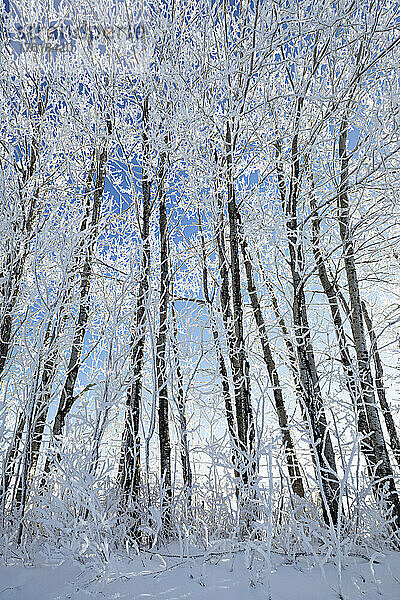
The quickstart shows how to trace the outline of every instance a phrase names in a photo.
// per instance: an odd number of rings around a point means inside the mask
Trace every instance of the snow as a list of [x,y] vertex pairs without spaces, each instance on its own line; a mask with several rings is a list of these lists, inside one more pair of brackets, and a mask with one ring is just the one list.
[[[261,569],[256,556],[250,569],[245,566],[248,558],[244,552],[235,555],[229,554],[204,555],[197,558],[181,558],[146,554],[130,559],[116,559],[100,567],[66,559],[56,564],[37,564],[29,566],[19,563],[0,566],[0,600],[83,600],[87,598],[94,600],[267,600],[329,600],[338,600],[338,571],[333,563],[327,563],[323,566],[311,566],[309,557],[298,557],[295,564],[284,564],[286,557],[274,556],[271,570]],[[362,598],[366,600],[400,600],[400,553],[375,554],[370,561],[366,558],[347,558],[342,573],[342,600],[354,600]]]

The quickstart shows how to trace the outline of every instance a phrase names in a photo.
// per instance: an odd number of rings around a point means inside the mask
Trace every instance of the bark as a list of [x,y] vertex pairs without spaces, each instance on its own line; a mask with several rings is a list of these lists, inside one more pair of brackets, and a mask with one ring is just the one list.
[[175,372],[177,387],[177,404],[180,430],[181,460],[183,476],[184,489],[187,503],[187,507],[190,511],[192,504],[192,492],[193,478],[190,460],[188,435],[187,434],[187,425],[185,405],[185,397],[183,383],[183,376],[179,360],[178,343],[178,332],[175,307],[173,301],[171,307],[173,326],[173,332],[172,347],[175,366]]
[[150,264],[150,245],[149,241],[150,225],[151,198],[150,159],[150,147],[148,133],[149,111],[149,101],[147,96],[143,101],[142,118],[143,122],[142,141],[143,164],[142,179],[142,194],[143,198],[141,231],[142,249],[140,280],[136,308],[136,315],[131,337],[131,358],[132,382],[127,392],[126,405],[127,410],[122,444],[119,475],[119,479],[123,494],[124,503],[129,502],[137,502],[139,498],[141,473],[140,472],[140,416],[145,343],[146,337],[146,305],[149,288]]
[[[2,303],[0,318],[0,379],[4,371],[12,343],[13,312],[17,302],[26,259],[27,257],[34,224],[38,217],[36,209],[40,191],[40,187],[34,181],[34,188],[30,199],[28,199],[26,190],[36,173],[41,141],[41,128],[32,122],[34,132],[30,146],[25,168],[16,167],[20,172],[18,196],[22,212],[20,223],[14,223],[14,231],[16,239],[12,241],[0,277],[0,299]],[[47,109],[49,87],[47,87],[44,100],[38,93],[37,117],[39,121]]]
[[26,439],[22,456],[20,473],[15,486],[15,505],[16,509],[19,513],[19,524],[17,534],[17,545],[21,543],[23,528],[23,519],[25,512],[27,498],[29,489],[28,484],[29,472],[31,463],[34,420],[35,416],[35,408],[33,401],[38,389],[40,378],[39,370],[38,372],[37,370],[31,393],[32,397],[30,399],[28,413],[26,419]]
[[87,243],[86,254],[81,274],[79,311],[67,369],[67,373],[53,425],[53,436],[56,440],[62,436],[66,419],[74,404],[74,390],[79,371],[84,339],[89,315],[89,292],[93,266],[93,257],[97,234],[98,223],[100,217],[101,201],[104,189],[108,154],[106,147],[103,147],[98,158],[96,156],[96,181],[93,183],[95,169],[93,168],[94,160],[88,178],[87,193],[91,195],[90,187],[94,183],[92,211],[88,234],[86,219],[84,219],[81,228],[81,233],[89,236]]
[[[33,434],[33,449],[32,476],[35,470],[38,456],[43,438],[43,434],[50,404],[51,398],[51,387],[55,378],[58,365],[57,362],[58,353],[56,345],[65,323],[68,315],[66,310],[67,300],[73,285],[73,278],[77,271],[84,251],[85,237],[90,229],[89,219],[91,211],[92,189],[96,166],[96,155],[93,151],[91,165],[87,175],[84,195],[86,202],[83,218],[80,227],[80,239],[78,248],[76,250],[72,266],[67,277],[66,289],[61,289],[61,294],[58,301],[59,309],[46,352],[47,357],[43,366],[41,382],[37,392],[37,399],[36,403],[38,407]],[[42,489],[46,482],[46,476],[50,468],[49,458],[47,457],[45,463],[43,476],[39,488]],[[56,418],[60,409],[60,405],[56,413]],[[61,436],[62,430],[56,434]],[[54,434],[54,424],[53,426],[53,436]]]
[[[223,321],[227,339],[229,360],[234,386],[234,402],[232,403],[227,369],[220,344],[218,342],[218,357],[219,361],[228,427],[233,444],[233,453],[232,460],[234,467],[237,484],[236,489],[236,495],[239,496],[240,484],[247,484],[247,466],[243,458],[243,454],[247,455],[244,450],[244,443],[240,437],[237,419],[237,414],[240,407],[238,396],[238,390],[240,393],[240,379],[238,380],[237,350],[231,305],[228,263],[226,252],[222,198],[221,194],[218,189],[217,193],[219,220],[217,231],[217,245],[219,261],[219,271],[221,280],[220,297]],[[214,341],[219,341],[218,332],[215,325]]]
[[357,416],[357,426],[358,430],[362,435],[360,446],[367,463],[367,468],[370,476],[373,476],[373,465],[370,458],[370,444],[366,437],[368,434],[367,416],[364,408],[363,395],[361,387],[354,371],[351,357],[346,338],[345,330],[341,315],[339,302],[341,303],[348,318],[351,319],[350,311],[342,294],[339,294],[337,287],[328,273],[327,267],[322,255],[320,247],[320,221],[317,212],[316,204],[312,193],[311,202],[311,206],[313,213],[312,225],[313,227],[313,251],[318,270],[319,277],[325,294],[328,300],[336,337],[338,341],[340,360],[344,370],[346,386],[355,408]]
[[278,372],[273,356],[269,341],[264,318],[254,281],[253,266],[249,256],[247,242],[245,238],[242,226],[240,224],[241,246],[247,280],[247,286],[253,312],[254,318],[256,322],[264,359],[273,391],[274,400],[282,436],[282,440],[291,486],[294,494],[300,497],[304,497],[304,487],[301,472],[289,426],[288,419]]
[[168,324],[168,310],[170,291],[168,230],[166,199],[164,184],[167,156],[163,152],[160,158],[160,168],[158,176],[159,214],[159,229],[161,250],[160,255],[160,288],[159,327],[156,346],[156,363],[158,406],[158,416],[160,460],[161,500],[162,518],[164,533],[168,538],[171,530],[171,503],[172,499],[171,476],[171,448],[169,430],[169,406],[167,380],[167,368],[166,359]]
[[343,251],[343,257],[350,301],[350,321],[355,348],[362,398],[359,404],[358,419],[359,430],[363,435],[368,436],[368,445],[364,453],[370,472],[374,471],[374,490],[378,499],[382,494],[386,495],[386,500],[388,508],[392,509],[395,518],[393,526],[397,531],[400,527],[400,501],[397,493],[392,469],[376,405],[363,320],[362,308],[359,285],[355,261],[355,252],[350,221],[349,202],[349,158],[347,152],[348,120],[346,113],[341,122],[339,136],[339,155],[340,181],[338,193],[338,214],[339,228]]
[[315,449],[317,463],[321,476],[321,495],[323,515],[326,524],[337,524],[339,487],[335,457],[324,408],[309,327],[303,277],[304,269],[304,262],[298,225],[297,212],[297,205],[300,182],[300,155],[298,146],[300,119],[303,102],[303,98],[298,98],[295,121],[295,130],[292,140],[291,154],[292,164],[288,193],[286,195],[286,187],[281,159],[281,146],[279,140],[276,146],[278,183],[281,200],[286,219],[286,229],[288,238],[289,258],[293,289],[293,305],[292,309],[297,359],[299,368],[299,376],[304,407],[310,427],[311,442]]
[[227,202],[229,226],[230,263],[232,289],[232,295],[234,334],[234,340],[231,357],[235,398],[236,417],[238,436],[240,445],[239,449],[242,454],[242,474],[243,482],[246,486],[255,474],[254,447],[255,433],[251,401],[249,366],[245,348],[243,320],[243,305],[241,289],[240,262],[239,264],[240,247],[238,225],[239,216],[235,196],[235,188],[233,176],[233,158],[234,144],[232,138],[231,126],[228,122],[226,130],[225,146],[227,169],[226,175],[227,179]]
[[29,468],[29,478],[32,482],[35,473],[38,460],[43,439],[44,430],[46,425],[49,406],[51,399],[51,387],[55,377],[57,366],[57,352],[56,343],[59,332],[58,324],[56,322],[50,335],[50,322],[44,341],[44,347],[46,358],[44,362],[39,385],[33,401],[33,407],[34,413],[30,461]]
[[1,483],[0,494],[1,502],[3,509],[3,516],[4,514],[4,509],[6,500],[6,496],[10,485],[11,480],[15,472],[15,464],[17,459],[19,447],[22,437],[26,422],[26,416],[24,412],[21,412],[18,416],[12,440],[6,454],[4,462],[3,474]]
[[[297,402],[301,412],[304,423],[308,425],[307,412],[306,412],[303,400],[302,388],[297,361],[295,346],[294,346],[287,326],[284,318],[280,311],[278,301],[276,297],[272,283],[264,272],[263,276],[271,301],[274,314],[282,333],[287,352],[287,356],[290,368],[294,381]],[[310,448],[310,452],[313,463],[315,469],[317,469],[317,463],[313,447],[311,443]],[[309,489],[307,478],[304,476],[303,482],[307,487]],[[258,260],[259,266],[262,263]]]
[[216,233],[219,264],[219,272],[221,280],[220,291],[220,298],[222,313],[222,317],[227,337],[229,356],[232,364],[232,358],[235,354],[233,323],[233,318],[230,303],[229,280],[229,276],[227,254],[225,241],[223,207],[221,191],[217,190],[217,195],[219,219]]
[[[13,313],[19,294],[20,284],[27,253],[27,242],[21,244],[18,255],[14,257],[11,254],[8,258],[4,271],[8,273],[8,289],[1,292],[4,300],[0,325],[0,376],[2,375],[5,367],[11,345],[11,337],[13,322]],[[2,275],[0,279],[4,280],[6,276]]]
[[298,399],[303,418],[306,422],[306,416],[304,410],[304,406],[301,400],[302,395],[301,392],[301,384],[299,375],[299,371],[296,359],[296,351],[284,318],[280,312],[278,302],[274,292],[273,286],[271,282],[268,278],[264,277],[267,288],[271,301],[273,311],[283,335],[284,342],[287,350],[287,355],[290,367],[294,380],[297,398]]
[[[287,325],[283,316],[280,311],[278,301],[275,294],[273,286],[269,278],[263,272],[263,278],[266,285],[275,317],[279,325],[287,351],[287,356],[294,381],[298,402],[304,421],[306,421],[306,415],[304,411],[304,406],[301,400],[302,396],[301,391],[301,386],[298,367],[296,360],[296,351],[291,339]],[[258,259],[259,266],[262,262]]]
[[376,391],[389,436],[390,444],[393,454],[400,468],[400,441],[389,404],[387,400],[384,384],[384,371],[378,347],[376,334],[373,327],[372,320],[368,312],[365,302],[362,301],[363,316],[370,340],[371,353],[373,357],[375,368],[375,377],[374,379]]
[[321,236],[320,227],[320,219],[318,215],[313,189],[309,201],[313,213],[312,222],[312,248],[318,271],[319,278],[324,292],[327,298],[331,314],[339,349],[340,359],[344,370],[346,383],[351,398],[356,406],[359,391],[357,388],[356,379],[346,337],[345,329],[342,318],[336,286],[332,281],[328,273],[325,261],[322,255],[320,245]]
[[[58,353],[56,345],[67,316],[65,306],[72,282],[68,282],[67,289],[61,291],[59,302],[59,310],[50,336],[50,322],[44,341],[46,359],[43,365],[40,382],[33,401],[34,411],[31,451],[29,472],[31,481],[33,479],[36,469],[51,400],[51,387],[54,381],[57,369],[57,361]],[[89,221],[92,190],[96,166],[96,155],[93,151],[91,165],[86,178],[85,191],[86,206],[80,229],[81,239],[79,248],[70,272],[73,276],[78,268],[85,241],[84,236],[89,230]],[[47,458],[44,467],[44,473],[39,487],[42,488],[46,481],[46,475],[49,470],[49,462]],[[92,207],[92,221],[95,231],[97,223],[93,223],[93,219],[97,218]],[[89,232],[89,239],[95,232]]]
[[[69,358],[66,377],[55,416],[52,431],[53,439],[60,439],[63,433],[66,419],[75,402],[74,389],[80,367],[83,345],[89,314],[89,294],[94,250],[97,237],[97,231],[105,182],[108,152],[105,144],[100,152],[93,150],[91,165],[87,175],[84,194],[86,201],[85,211],[80,228],[81,242],[76,261],[77,266],[85,252],[80,281],[79,310]],[[40,486],[41,490],[46,483],[47,475],[50,470],[50,460],[47,456]],[[50,380],[50,374],[53,366],[49,364],[48,376],[44,370],[45,379]],[[109,122],[108,124],[108,133],[111,133]]]
[[[234,467],[236,481],[238,481],[239,475],[237,468],[237,451],[239,447],[234,413],[227,368],[222,350],[220,338],[217,325],[214,314],[212,301],[210,297],[208,285],[208,275],[207,260],[205,248],[205,243],[200,214],[198,210],[199,229],[202,251],[202,283],[204,299],[207,306],[210,318],[212,335],[217,356],[218,369],[221,380],[221,384],[228,430],[233,449],[232,460]],[[229,321],[226,313],[230,313],[229,306],[229,299],[227,302],[226,292],[228,289],[228,280],[225,259],[220,251],[219,254],[220,274],[223,273],[224,303],[224,323],[227,330]],[[224,240],[220,239],[217,243],[219,249],[224,246]],[[236,485],[236,494],[238,497],[238,489]],[[220,231],[217,236],[217,240],[221,235]]]

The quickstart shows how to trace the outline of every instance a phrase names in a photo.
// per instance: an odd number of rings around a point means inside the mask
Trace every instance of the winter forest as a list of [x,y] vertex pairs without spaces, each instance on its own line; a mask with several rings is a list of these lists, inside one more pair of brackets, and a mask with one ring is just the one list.
[[[81,598],[205,598],[325,599],[400,598],[400,4],[394,0],[152,0],[9,0],[1,8],[0,97],[0,597],[21,600]],[[75,585],[46,594],[46,578],[55,578],[56,566]],[[37,579],[30,589],[21,585],[25,564],[36,566]],[[306,572],[315,577],[315,596],[301,585]]]

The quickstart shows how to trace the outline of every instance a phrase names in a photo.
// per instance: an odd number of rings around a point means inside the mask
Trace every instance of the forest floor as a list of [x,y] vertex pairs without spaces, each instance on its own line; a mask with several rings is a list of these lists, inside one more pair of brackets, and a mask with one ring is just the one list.
[[[318,566],[312,565],[309,557],[297,557],[295,564],[287,564],[290,558],[275,554],[270,566],[256,557],[249,569],[249,555],[241,552],[235,555],[220,554],[189,558],[165,557],[158,554],[146,554],[130,559],[112,560],[102,565],[98,563],[88,564],[70,560],[40,562],[40,557],[36,556],[35,564],[26,565],[19,562],[0,566],[0,600],[217,600],[329,600],[336,600],[340,598],[339,592],[338,571],[333,561]],[[371,560],[361,558],[346,558],[342,572],[342,600],[400,600],[400,553],[376,553]]]

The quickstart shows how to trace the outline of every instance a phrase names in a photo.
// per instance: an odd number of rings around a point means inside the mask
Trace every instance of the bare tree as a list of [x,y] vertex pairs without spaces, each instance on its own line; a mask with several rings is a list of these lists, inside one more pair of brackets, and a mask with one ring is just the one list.
[[241,239],[241,246],[247,280],[247,286],[254,316],[257,326],[265,364],[266,364],[273,392],[279,425],[282,433],[282,440],[291,484],[294,494],[300,497],[304,497],[304,487],[301,472],[289,426],[289,421],[286,409],[278,372],[269,341],[266,326],[254,280],[253,269],[253,265],[249,255],[246,238],[244,236],[243,227],[240,227]]
[[120,484],[124,492],[124,501],[138,501],[140,485],[140,440],[139,433],[143,370],[146,330],[146,304],[148,300],[150,267],[150,245],[151,187],[150,162],[151,151],[149,137],[149,99],[147,95],[143,100],[142,117],[142,128],[142,195],[143,199],[142,208],[141,236],[142,250],[139,287],[135,310],[135,323],[131,337],[131,349],[132,381],[127,394],[127,412],[124,429],[119,472]]
[[362,309],[362,304],[355,261],[355,253],[349,211],[349,159],[347,145],[349,123],[346,112],[340,122],[339,141],[339,177],[338,200],[338,218],[340,235],[343,249],[343,258],[350,302],[350,321],[357,359],[358,375],[360,379],[361,397],[358,403],[358,426],[361,433],[368,439],[364,447],[364,453],[370,473],[374,479],[376,492],[378,496],[384,492],[384,486],[388,485],[389,499],[389,506],[393,507],[395,518],[395,528],[400,529],[400,501],[397,493],[392,469],[375,400],[372,376],[366,340]]
[[386,396],[384,370],[378,346],[376,334],[373,325],[371,317],[368,312],[366,304],[362,301],[363,316],[370,340],[370,351],[373,357],[375,368],[375,374],[374,378],[375,388],[378,398],[389,436],[391,449],[400,468],[400,442],[398,434],[391,410]]

